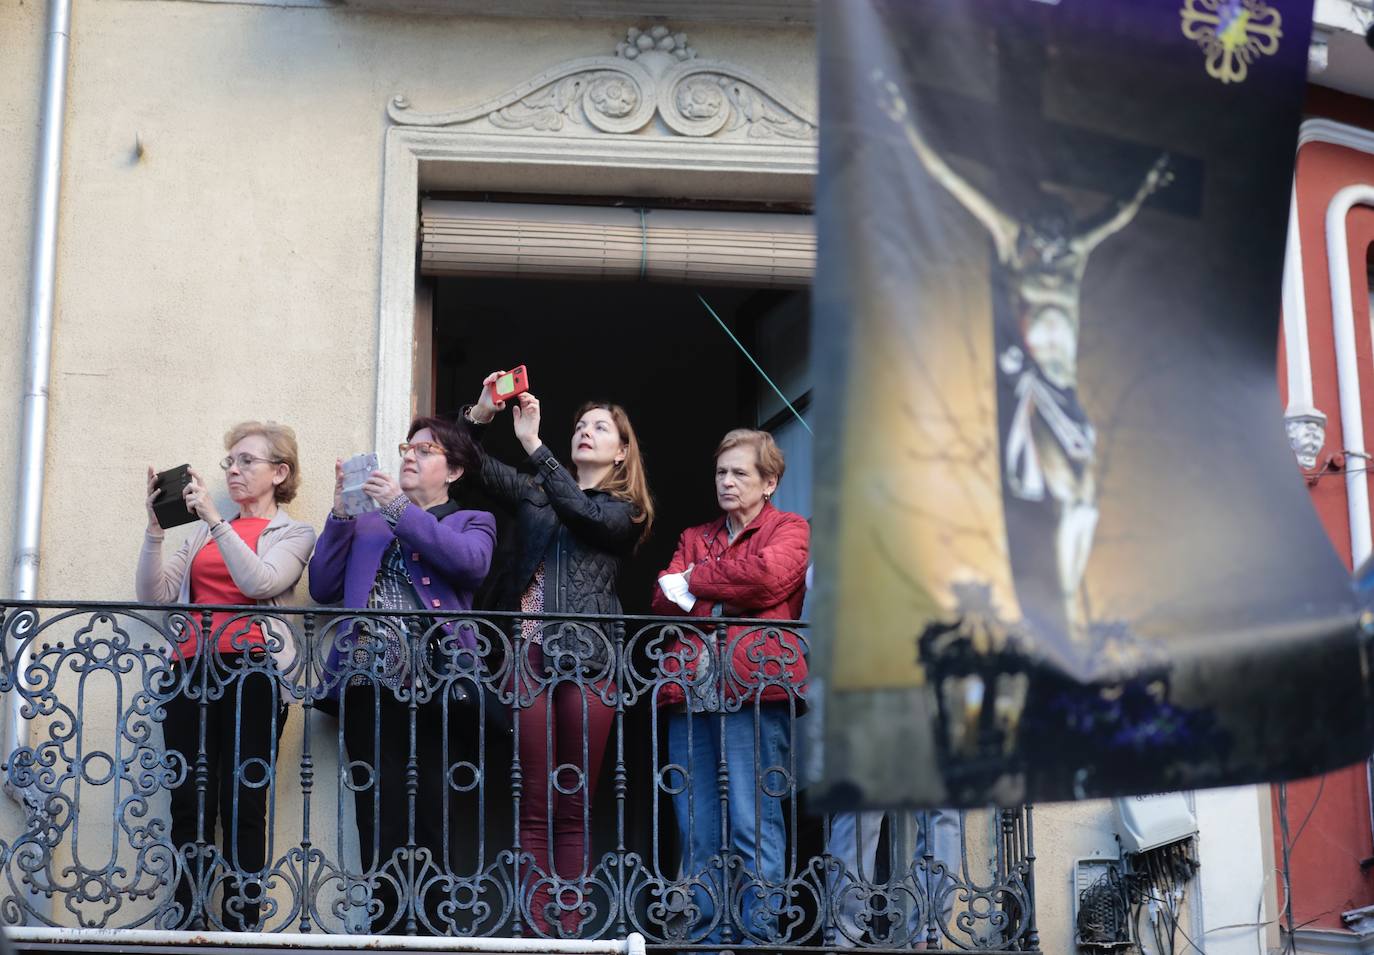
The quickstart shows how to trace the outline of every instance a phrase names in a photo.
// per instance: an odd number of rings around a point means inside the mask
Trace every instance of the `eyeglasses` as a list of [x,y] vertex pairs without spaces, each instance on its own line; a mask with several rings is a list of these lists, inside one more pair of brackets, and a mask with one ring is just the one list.
[[261,462],[272,464],[284,463],[279,460],[256,457],[247,453],[241,453],[237,455],[228,455],[219,462],[221,469],[227,471],[237,464],[240,470],[246,470],[256,463]]
[[446,450],[443,446],[435,442],[425,441],[417,442],[403,442],[398,445],[399,454],[404,457],[408,451],[415,450],[417,458],[423,458],[435,454],[445,454]]

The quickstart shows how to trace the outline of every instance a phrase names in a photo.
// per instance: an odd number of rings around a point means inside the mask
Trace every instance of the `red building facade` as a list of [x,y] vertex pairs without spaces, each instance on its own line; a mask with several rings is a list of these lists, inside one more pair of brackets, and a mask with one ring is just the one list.
[[[1363,563],[1371,554],[1371,481],[1374,471],[1374,369],[1370,277],[1374,238],[1374,102],[1311,86],[1308,116],[1300,134],[1284,284],[1284,328],[1278,370],[1290,439],[1322,523],[1348,567]],[[1366,931],[1364,909],[1374,906],[1374,836],[1369,765],[1361,764],[1320,778],[1287,785],[1285,814],[1277,786],[1274,797],[1276,878],[1281,913],[1288,882],[1298,951],[1374,951],[1374,925]],[[1285,880],[1285,847],[1289,862]]]

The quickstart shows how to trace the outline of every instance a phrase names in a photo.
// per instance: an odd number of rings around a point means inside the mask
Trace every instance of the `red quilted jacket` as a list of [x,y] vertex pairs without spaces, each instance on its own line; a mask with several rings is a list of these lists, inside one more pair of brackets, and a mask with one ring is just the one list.
[[[708,635],[713,629],[709,619],[718,604],[723,616],[787,620],[799,620],[805,593],[805,577],[809,559],[809,525],[804,518],[766,503],[761,513],[730,543],[723,518],[683,531],[666,574],[679,573],[694,564],[688,587],[698,600],[689,615],[655,587],[652,604],[654,614],[704,618],[693,623]],[[723,685],[727,699],[751,698],[760,693],[763,701],[781,701],[802,695],[807,674],[804,642],[795,631],[731,625],[725,649],[732,663]],[[666,646],[662,670],[667,677],[686,671],[695,680],[701,662],[700,637],[689,633]],[[679,704],[686,700],[682,684],[665,682],[656,696],[659,705]],[[711,674],[704,682],[720,689],[721,674]]]

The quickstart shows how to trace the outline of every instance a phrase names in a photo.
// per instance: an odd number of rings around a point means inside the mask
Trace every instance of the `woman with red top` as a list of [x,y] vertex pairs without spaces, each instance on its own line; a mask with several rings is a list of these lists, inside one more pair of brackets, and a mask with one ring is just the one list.
[[[179,685],[190,688],[225,684],[217,699],[208,699],[196,688],[192,698],[179,693],[167,701],[163,730],[167,750],[183,759],[187,770],[181,784],[171,791],[171,838],[190,870],[180,877],[175,890],[180,912],[162,927],[197,926],[211,920],[206,903],[218,885],[223,885],[222,928],[234,931],[257,930],[266,872],[266,806],[280,718],[268,646],[261,629],[226,613],[214,613],[212,630],[202,634],[195,630],[180,644],[173,670]],[[291,519],[281,507],[294,498],[301,478],[293,429],[275,423],[243,422],[225,434],[226,457],[220,462],[237,514],[222,517],[197,471],[184,493],[185,505],[200,518],[186,541],[167,559],[163,553],[164,532],[151,509],[157,493],[153,468],[148,470],[148,526],[137,569],[136,590],[139,601],[188,605],[285,604],[303,573],[314,545],[315,532],[309,524]],[[217,820],[223,832],[222,859],[216,866],[195,860],[196,842],[212,843]],[[202,831],[199,820],[196,766],[203,755],[208,770]],[[289,638],[274,633],[272,651],[290,651]]]
[[[482,454],[478,477],[484,488],[514,515],[514,556],[495,594],[496,608],[532,614],[592,614],[618,617],[622,611],[616,588],[622,562],[649,533],[654,512],[637,440],[625,410],[616,404],[590,402],[578,411],[569,450],[570,468],[564,468],[540,437],[540,403],[531,393],[511,402],[514,431],[526,454],[519,469]],[[529,887],[528,917],[542,935],[558,925],[564,937],[576,936],[589,906],[585,880],[592,865],[589,840],[591,802],[614,715],[606,701],[616,662],[611,631],[605,623],[574,624],[525,620],[515,646],[525,654],[518,678],[518,753],[523,780],[518,825],[522,855],[533,862],[534,872],[522,868],[522,882]],[[495,371],[485,379],[478,402],[464,411],[463,420],[475,430],[491,422],[507,403],[495,400],[488,387],[503,373]]]
[[[773,938],[785,899],[775,889],[785,880],[785,833],[781,799],[796,783],[791,753],[792,731],[806,680],[805,648],[796,632],[735,624],[728,628],[723,650],[692,634],[664,649],[664,683],[657,703],[667,710],[669,760],[689,773],[685,784],[672,795],[683,854],[682,879],[694,881],[697,926],[710,925],[701,942],[719,944],[728,917],[715,903],[731,899],[731,910],[740,912],[744,944]],[[706,618],[715,616],[794,620],[801,616],[809,554],[809,525],[803,517],[777,509],[769,502],[784,472],[784,457],[769,433],[739,428],[728,433],[716,450],[715,485],[722,517],[683,532],[669,567],[662,573],[651,604],[655,613]],[[727,767],[729,859],[720,860],[721,806],[717,769],[723,757]],[[746,882],[727,893],[720,873],[735,873]],[[709,620],[700,620],[696,629],[709,636],[714,630]]]

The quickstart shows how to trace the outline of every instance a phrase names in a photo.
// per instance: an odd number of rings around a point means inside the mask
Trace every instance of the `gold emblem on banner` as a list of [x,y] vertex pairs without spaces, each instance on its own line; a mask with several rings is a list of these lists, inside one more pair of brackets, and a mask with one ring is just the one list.
[[1245,81],[1250,64],[1263,55],[1271,55],[1277,52],[1282,35],[1280,11],[1261,0],[1184,0],[1181,11],[1183,35],[1196,42],[1205,53],[1207,74],[1225,83]]

